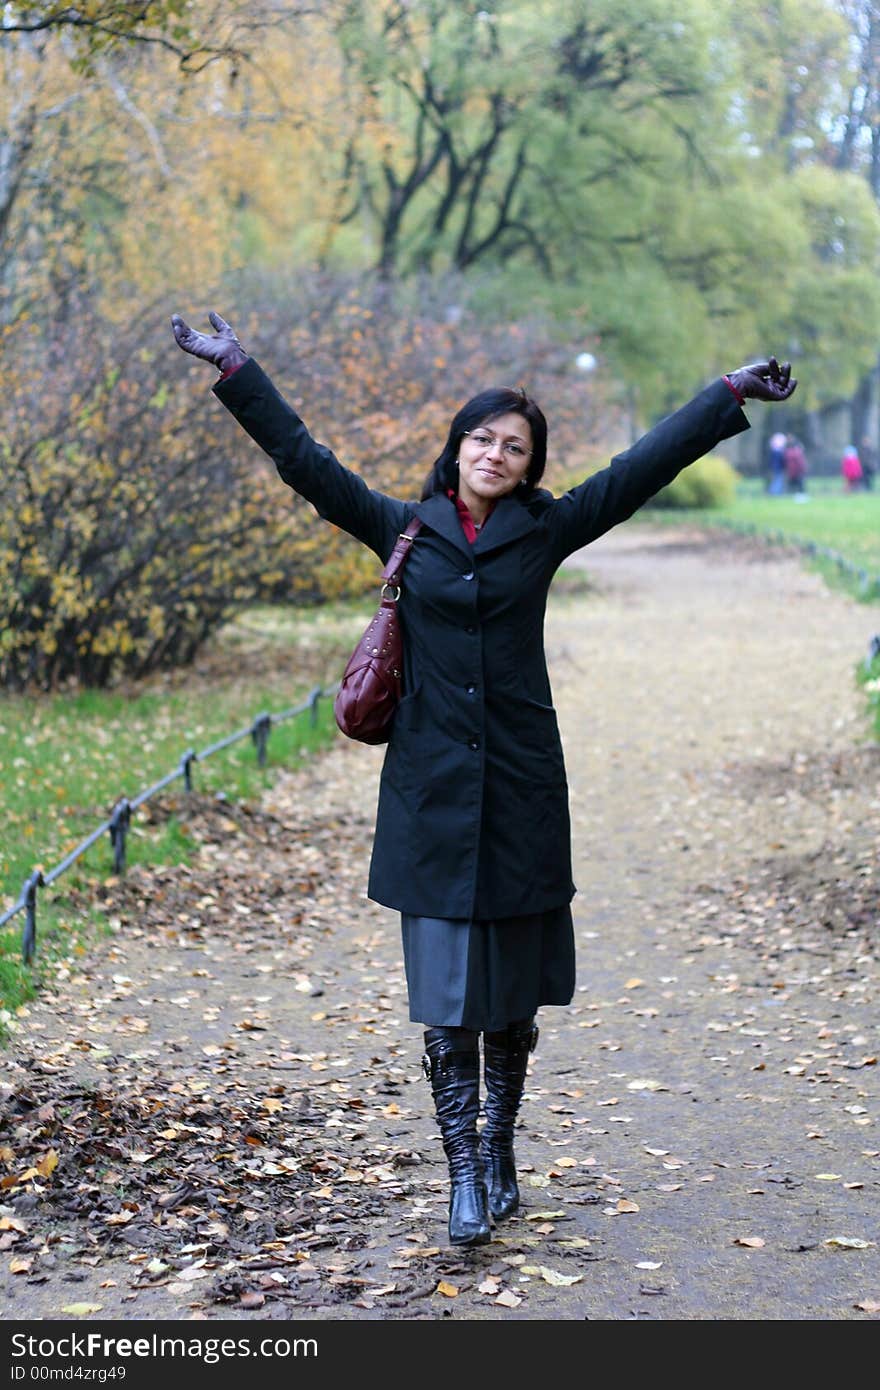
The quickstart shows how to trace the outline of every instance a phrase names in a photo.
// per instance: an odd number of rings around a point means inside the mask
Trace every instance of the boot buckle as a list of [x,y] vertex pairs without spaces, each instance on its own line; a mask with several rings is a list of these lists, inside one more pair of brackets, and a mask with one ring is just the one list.
[[433,1078],[433,1065],[432,1060],[428,1053],[422,1055],[421,1063],[422,1071],[427,1081],[431,1082]]
[[530,1053],[535,1051],[539,1036],[539,1028],[536,1023],[532,1028],[529,1035],[529,1047],[528,1049]]

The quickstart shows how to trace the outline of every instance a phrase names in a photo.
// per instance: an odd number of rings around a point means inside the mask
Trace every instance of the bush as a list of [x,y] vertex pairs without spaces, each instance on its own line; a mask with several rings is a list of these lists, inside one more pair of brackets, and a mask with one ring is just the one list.
[[[189,370],[170,338],[165,314],[131,333],[82,314],[65,327],[66,352],[58,361],[46,363],[46,327],[21,320],[0,344],[7,399],[0,455],[0,682],[11,688],[54,687],[66,679],[101,687],[116,678],[189,662],[205,639],[238,608],[283,589],[288,596],[302,591],[309,599],[329,597],[365,581],[356,549],[329,528],[319,537],[305,503],[291,506],[274,473],[234,446],[235,437],[210,391],[211,368]],[[332,583],[322,585],[322,560]]]
[[[212,368],[181,355],[171,337],[166,311],[140,315],[130,330],[105,321],[86,303],[65,321],[48,313],[40,324],[24,318],[0,331],[0,367],[4,382],[4,435],[0,443],[0,684],[49,688],[71,679],[94,687],[191,661],[203,641],[237,609],[260,600],[311,602],[356,595],[375,583],[381,566],[365,549],[316,518],[312,508],[281,485],[274,470],[211,396]],[[452,322],[444,299],[397,303],[386,287],[348,283],[340,277],[314,276],[291,285],[258,280],[219,295],[217,303],[303,413],[312,432],[378,489],[414,500],[445,438],[449,420],[463,400],[492,382],[526,381],[551,415],[557,455],[584,439],[585,390],[565,352],[531,323],[489,325],[465,312]]]
[[731,464],[720,455],[707,455],[686,468],[670,485],[660,491],[651,501],[651,507],[673,509],[708,509],[724,507],[733,502],[739,476]]

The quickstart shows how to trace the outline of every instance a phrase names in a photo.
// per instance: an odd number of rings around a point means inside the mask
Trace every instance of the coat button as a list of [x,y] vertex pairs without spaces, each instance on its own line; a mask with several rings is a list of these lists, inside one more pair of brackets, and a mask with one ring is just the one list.
[[466,686],[466,693],[471,696],[475,694],[476,690],[476,684],[470,684]]
[[467,634],[472,635],[477,632],[477,628],[475,624],[470,624],[466,626],[465,630]]
[[474,571],[470,570],[472,571],[462,573],[461,578],[466,581],[474,580]]
[[471,738],[468,742],[468,747],[473,751],[478,751],[480,747],[480,742],[478,738]]

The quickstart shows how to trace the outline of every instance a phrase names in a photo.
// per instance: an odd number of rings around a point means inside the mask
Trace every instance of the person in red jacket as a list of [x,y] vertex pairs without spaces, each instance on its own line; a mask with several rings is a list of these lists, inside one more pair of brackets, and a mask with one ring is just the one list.
[[858,452],[855,445],[849,444],[845,450],[841,460],[841,473],[844,481],[845,491],[850,492],[857,490],[863,481],[863,471]]

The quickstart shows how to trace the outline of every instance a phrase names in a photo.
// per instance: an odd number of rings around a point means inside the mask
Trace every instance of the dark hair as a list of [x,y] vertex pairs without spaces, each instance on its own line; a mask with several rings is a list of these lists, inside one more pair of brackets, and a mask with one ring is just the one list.
[[532,435],[532,452],[522,491],[528,493],[536,487],[543,475],[546,466],[547,424],[543,413],[537,404],[522,389],[502,388],[491,388],[475,396],[460,408],[452,420],[446,444],[427,477],[420,499],[425,500],[436,493],[444,494],[450,490],[458,492],[458,456],[461,440],[464,434],[482,424],[508,413],[518,413],[530,424]]

